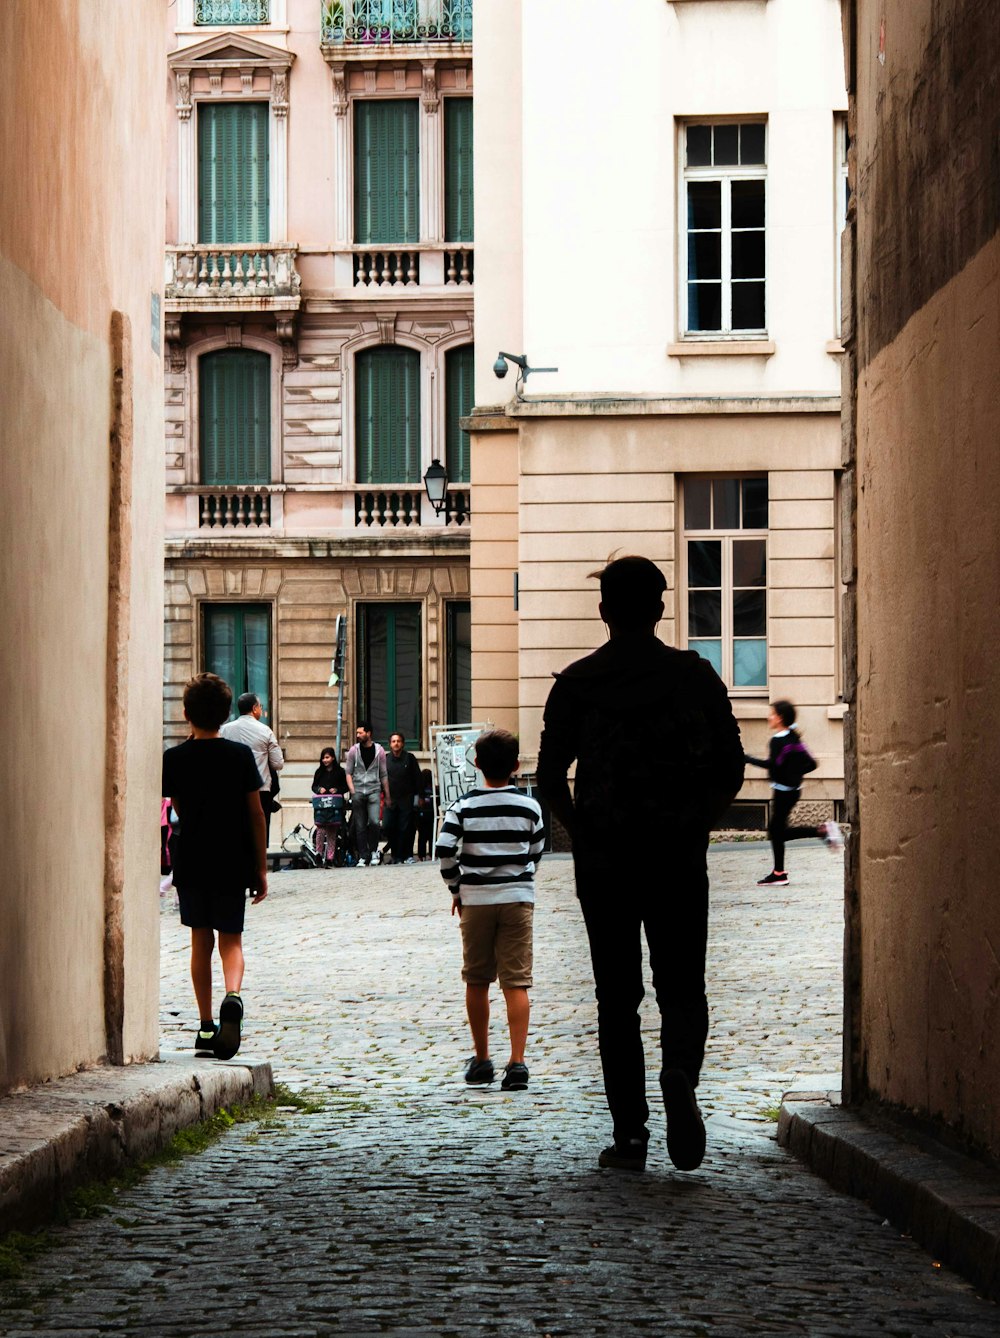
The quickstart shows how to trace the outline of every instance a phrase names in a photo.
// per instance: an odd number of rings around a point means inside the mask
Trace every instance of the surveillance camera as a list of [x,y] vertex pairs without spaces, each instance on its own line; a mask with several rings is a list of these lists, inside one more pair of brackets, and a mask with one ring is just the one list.
[[505,358],[501,355],[496,360],[493,366],[493,371],[497,378],[502,379],[507,375],[508,369],[508,364]]

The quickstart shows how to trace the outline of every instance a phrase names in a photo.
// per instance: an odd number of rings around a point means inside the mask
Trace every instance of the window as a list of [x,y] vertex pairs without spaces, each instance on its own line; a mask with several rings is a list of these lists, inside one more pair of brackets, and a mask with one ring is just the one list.
[[688,477],[683,484],[684,538],[687,586],[687,645],[709,661],[726,684],[733,688],[765,688],[767,684],[767,600],[766,573],[768,510],[768,489],[766,476],[736,478]]
[[448,97],[444,102],[445,168],[445,241],[456,243],[472,243],[474,239],[473,226],[473,102],[471,98]]
[[469,434],[459,426],[460,419],[471,414],[474,402],[474,349],[472,344],[460,346],[446,353],[446,468],[449,481],[455,483],[468,483],[470,479]]
[[468,723],[472,721],[471,678],[471,604],[467,601],[449,601],[446,606],[447,612],[447,722],[454,725]]
[[354,164],[355,201],[355,242],[361,245],[407,245],[419,242],[419,107],[416,99],[359,100],[355,104],[355,141]]
[[268,103],[230,102],[213,105],[202,102],[198,110],[198,237],[201,244],[265,242],[269,240],[269,220]]
[[195,0],[195,24],[208,26],[259,25],[269,23],[269,0]]
[[684,186],[683,203],[686,244],[683,274],[687,311],[682,324],[687,335],[765,334],[766,330],[765,276],[766,158],[766,126],[761,122],[721,124],[688,124],[684,129]]
[[849,139],[846,116],[837,116],[836,121],[836,182],[835,218],[836,222],[835,271],[836,332],[841,333],[842,309],[842,297],[841,293],[842,275],[841,253],[843,236],[846,225],[850,194],[848,171],[848,161]]
[[421,745],[421,628],[420,605],[412,603],[369,603],[357,605],[358,717],[370,719],[376,739],[387,740],[390,732],[399,729],[413,748]]
[[232,719],[236,714],[236,700],[245,692],[253,692],[258,696],[266,715],[270,714],[270,607],[264,604],[203,604],[204,670],[221,676],[233,691]]
[[200,478],[202,484],[230,486],[266,484],[271,481],[271,433],[270,426],[271,366],[269,357],[261,352],[239,349],[204,354],[199,361]]
[[369,484],[419,484],[421,480],[420,461],[420,356],[416,351],[393,345],[387,345],[361,351],[356,357],[356,445],[358,482]]

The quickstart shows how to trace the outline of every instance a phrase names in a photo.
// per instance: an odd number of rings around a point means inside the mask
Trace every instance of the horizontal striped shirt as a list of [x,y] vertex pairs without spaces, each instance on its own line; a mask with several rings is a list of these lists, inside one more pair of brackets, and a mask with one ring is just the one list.
[[454,896],[460,897],[463,905],[496,904],[518,902],[533,903],[535,899],[534,874],[544,848],[544,831],[541,810],[537,802],[512,786],[500,788],[473,789],[455,802],[447,812],[438,839],[436,852],[440,862],[441,874]]

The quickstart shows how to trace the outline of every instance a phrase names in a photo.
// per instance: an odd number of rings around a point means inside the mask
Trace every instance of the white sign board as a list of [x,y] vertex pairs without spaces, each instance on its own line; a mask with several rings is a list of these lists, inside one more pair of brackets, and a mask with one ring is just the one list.
[[433,726],[430,731],[435,785],[436,808],[439,813],[447,808],[471,788],[484,783],[481,775],[474,767],[475,741],[489,726],[484,724],[462,724],[447,726]]

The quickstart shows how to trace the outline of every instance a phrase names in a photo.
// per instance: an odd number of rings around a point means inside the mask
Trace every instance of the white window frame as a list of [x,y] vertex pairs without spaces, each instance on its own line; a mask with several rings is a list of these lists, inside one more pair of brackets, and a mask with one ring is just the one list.
[[[768,156],[769,142],[767,117],[761,116],[719,117],[690,117],[679,122],[678,145],[679,180],[678,203],[678,233],[679,243],[678,330],[683,341],[697,342],[727,340],[767,339],[768,283],[767,241],[769,232]],[[720,329],[689,331],[688,326],[688,284],[689,280],[687,186],[690,181],[721,181],[721,274],[722,304]],[[765,242],[764,314],[764,327],[734,329],[732,325],[731,222],[731,188],[733,180],[760,180],[765,182],[764,238]],[[687,131],[691,125],[740,125],[763,124],[765,133],[764,163],[745,166],[735,165],[687,168]]]
[[[678,616],[682,645],[689,648],[688,611],[688,540],[722,541],[722,594],[721,627],[722,671],[720,675],[730,696],[744,698],[767,698],[770,679],[770,626],[772,585],[770,579],[768,529],[689,529],[686,523],[685,506],[686,478],[679,480],[680,524],[678,531],[680,542],[681,597],[678,601]],[[732,542],[747,539],[761,539],[765,545],[765,590],[766,612],[764,639],[767,662],[767,673],[765,684],[734,686],[733,577]],[[690,476],[713,481],[725,478],[768,478],[766,471],[748,471],[737,474],[712,473]],[[695,642],[706,638],[694,637]]]

